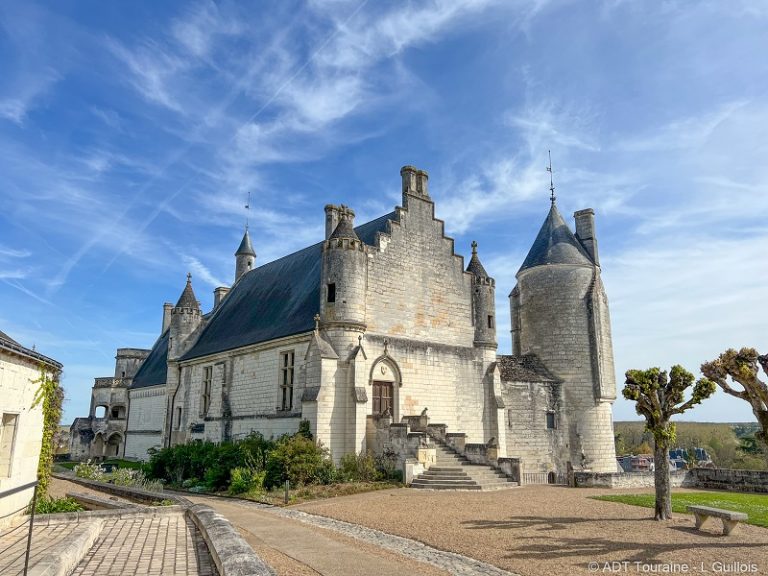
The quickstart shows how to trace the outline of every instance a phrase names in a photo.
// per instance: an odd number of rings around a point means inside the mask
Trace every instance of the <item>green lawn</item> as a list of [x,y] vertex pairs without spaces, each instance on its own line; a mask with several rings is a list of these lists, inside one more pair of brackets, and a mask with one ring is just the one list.
[[[701,505],[746,513],[748,517],[747,523],[754,525],[768,528],[768,495],[730,492],[700,492],[672,493],[672,506],[673,512],[682,513],[687,513],[686,505]],[[614,495],[595,496],[594,499],[623,503],[650,508],[655,508],[655,494],[616,494]]]

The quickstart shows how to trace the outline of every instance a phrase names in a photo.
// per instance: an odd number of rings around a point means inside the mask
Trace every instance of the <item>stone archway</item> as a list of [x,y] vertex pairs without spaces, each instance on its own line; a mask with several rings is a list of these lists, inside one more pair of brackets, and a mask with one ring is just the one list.
[[91,444],[90,456],[94,458],[101,458],[104,454],[104,441],[102,433],[97,433],[94,438]]
[[381,416],[388,407],[393,422],[398,422],[400,417],[400,397],[399,390],[402,385],[401,371],[397,363],[390,356],[386,355],[377,359],[373,363],[368,382],[370,401],[370,415]]
[[104,453],[106,457],[119,457],[121,451],[123,440],[121,433],[114,433],[109,436],[106,444]]

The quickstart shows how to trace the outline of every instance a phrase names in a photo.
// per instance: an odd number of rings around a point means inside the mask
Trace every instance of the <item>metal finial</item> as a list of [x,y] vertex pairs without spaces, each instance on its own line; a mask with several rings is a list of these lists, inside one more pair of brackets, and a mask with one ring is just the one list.
[[477,250],[478,244],[476,241],[472,241],[471,245],[472,249],[472,253],[473,255],[477,255]]
[[550,190],[551,196],[550,198],[553,206],[556,200],[556,197],[554,193],[555,188],[553,182],[553,172],[551,160],[551,150],[548,150],[549,158],[549,164],[547,170],[550,174]]
[[319,314],[317,314],[314,316],[315,326],[315,331],[319,331],[319,323],[321,318]]
[[246,219],[245,228],[247,232],[249,228],[249,215],[250,205],[251,193],[249,190],[248,193],[247,202],[245,206],[246,212]]
[[191,277],[192,277],[190,272],[188,272],[187,275],[187,282],[188,284],[191,283]]

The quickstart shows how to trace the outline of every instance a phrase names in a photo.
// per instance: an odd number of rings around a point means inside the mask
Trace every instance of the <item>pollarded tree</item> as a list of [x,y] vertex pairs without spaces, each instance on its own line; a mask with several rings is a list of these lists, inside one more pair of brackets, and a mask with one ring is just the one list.
[[[715,360],[702,364],[701,370],[704,375],[715,382],[726,393],[749,402],[761,428],[754,436],[762,444],[764,457],[768,460],[768,384],[758,379],[759,365],[768,375],[768,355],[759,355],[755,349],[745,347],[740,350],[728,349]],[[742,386],[743,390],[733,389],[728,381],[728,377]]]
[[669,449],[675,438],[675,424],[670,421],[674,415],[683,413],[713,394],[716,388],[715,383],[706,378],[699,379],[693,387],[691,398],[684,402],[684,393],[694,382],[694,376],[679,365],[674,365],[671,370],[669,376],[658,368],[651,368],[647,370],[627,370],[623,397],[636,402],[636,411],[646,419],[646,429],[654,436],[655,492],[655,520],[663,520],[671,518],[671,495],[669,471]]

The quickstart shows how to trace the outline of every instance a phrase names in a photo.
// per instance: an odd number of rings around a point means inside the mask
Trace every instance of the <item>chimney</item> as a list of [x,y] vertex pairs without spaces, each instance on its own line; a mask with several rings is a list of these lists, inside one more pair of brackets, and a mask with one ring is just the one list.
[[327,240],[335,230],[339,222],[340,216],[340,207],[330,204],[325,206],[326,221],[325,230],[325,239]]
[[410,195],[429,199],[428,188],[428,172],[418,169],[413,166],[408,165],[401,168],[402,186],[402,191],[404,195],[408,194]]
[[342,204],[339,208],[339,215],[340,219],[348,219],[352,227],[354,227],[354,222],[355,214],[354,210]]
[[170,326],[171,320],[171,312],[173,308],[173,304],[167,302],[163,304],[163,314],[162,327],[161,334],[168,330]]
[[599,262],[598,250],[595,232],[594,213],[594,209],[588,208],[574,212],[576,228],[576,236],[582,245],[598,266]]
[[214,291],[214,310],[216,310],[227,295],[230,289],[229,287],[217,287]]

